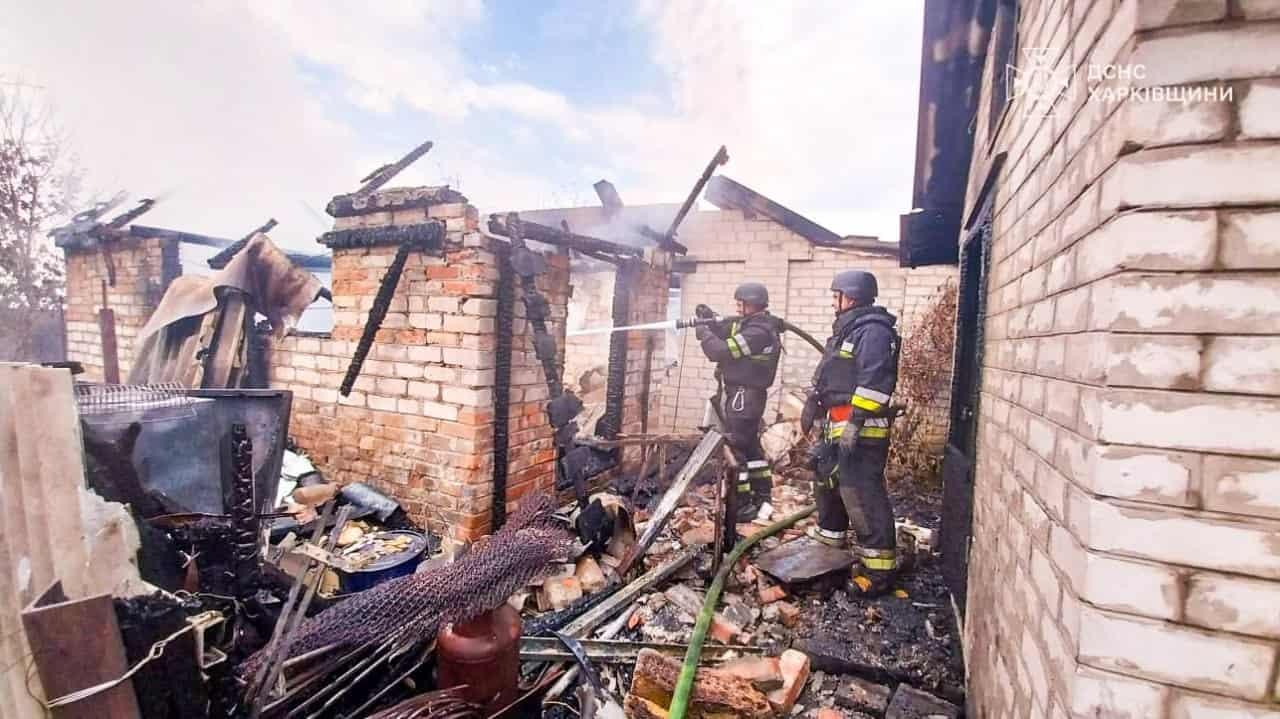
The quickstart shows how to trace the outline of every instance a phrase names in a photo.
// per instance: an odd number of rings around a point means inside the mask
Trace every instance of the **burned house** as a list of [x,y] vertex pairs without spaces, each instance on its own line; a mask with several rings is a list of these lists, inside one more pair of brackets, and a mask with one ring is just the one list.
[[1107,0],[1064,2],[927,2],[914,211],[903,217],[902,262],[914,266],[959,265],[961,280],[955,379],[945,470],[944,548],[951,585],[962,609],[971,716],[1264,717],[1276,713],[1280,583],[1280,448],[1274,430],[1280,411],[1278,320],[1280,189],[1268,173],[1280,157],[1276,74],[1280,72],[1280,17],[1274,3]]

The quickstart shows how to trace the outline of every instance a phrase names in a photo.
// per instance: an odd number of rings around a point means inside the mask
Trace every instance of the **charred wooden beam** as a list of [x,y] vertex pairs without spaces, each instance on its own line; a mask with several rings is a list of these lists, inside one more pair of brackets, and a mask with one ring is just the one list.
[[[564,231],[553,227],[521,220],[523,239],[581,251],[586,253],[590,252],[639,257],[644,254],[640,249],[592,237]],[[490,215],[488,226],[491,233],[508,238],[512,236],[506,220],[498,215]]]
[[661,233],[647,225],[640,224],[633,227],[634,231],[643,236],[658,243],[663,249],[677,254],[684,255],[688,253],[688,248],[684,245],[673,238]]
[[206,261],[210,269],[223,269],[235,255],[241,251],[256,234],[268,232],[279,224],[274,218],[270,218],[264,224],[251,231],[235,242]]
[[384,190],[368,195],[351,194],[334,196],[326,207],[326,212],[336,218],[368,214],[375,212],[427,208],[432,206],[467,202],[465,195],[446,186],[434,187],[398,188]]
[[704,170],[674,218],[665,235],[668,240],[674,240],[679,227],[692,207],[698,196],[711,177],[717,167],[722,166],[728,162],[729,158],[726,147],[722,145]]
[[624,204],[615,187],[609,182],[603,179],[598,182],[594,183],[593,187],[605,211],[605,218],[611,219],[623,210]]
[[338,212],[343,206],[360,210],[351,214],[359,214],[364,211],[368,211],[365,207],[366,202],[373,193],[430,150],[433,146],[432,141],[426,141],[412,150],[398,161],[381,166],[360,180],[364,183],[355,193],[335,196],[326,207],[326,211],[333,217],[343,216]]
[[445,229],[443,223],[436,221],[429,221],[425,223],[405,226],[390,226],[336,230],[325,233],[318,238],[317,242],[332,249],[346,249],[390,245],[412,244],[421,249],[434,251],[443,248]]

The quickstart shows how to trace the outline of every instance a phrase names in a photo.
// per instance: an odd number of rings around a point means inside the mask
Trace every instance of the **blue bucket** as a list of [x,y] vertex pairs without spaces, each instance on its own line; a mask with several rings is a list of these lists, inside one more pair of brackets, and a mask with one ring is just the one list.
[[372,534],[372,538],[387,539],[398,536],[407,536],[411,538],[408,547],[396,553],[383,556],[378,558],[361,569],[353,572],[340,572],[340,588],[343,593],[352,593],[365,590],[392,579],[412,574],[418,566],[427,547],[427,539],[423,534],[406,530],[394,530]]

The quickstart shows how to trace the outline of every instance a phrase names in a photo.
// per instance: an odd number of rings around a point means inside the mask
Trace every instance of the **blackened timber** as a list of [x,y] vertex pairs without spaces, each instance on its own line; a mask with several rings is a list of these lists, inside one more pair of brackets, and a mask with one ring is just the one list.
[[417,209],[440,205],[466,203],[467,199],[463,194],[446,186],[421,188],[394,188],[380,191],[367,196],[349,195],[341,195],[333,197],[326,207],[326,212],[336,218],[369,214],[374,212]]
[[679,227],[697,199],[703,188],[707,184],[717,167],[722,166],[728,162],[729,158],[726,147],[722,145],[706,167],[672,221],[664,237],[669,241],[674,239]]
[[349,395],[359,374],[376,335],[382,324],[389,309],[390,303],[403,272],[409,252],[415,248],[413,244],[407,243],[401,245],[382,279],[369,313],[368,319],[341,385],[340,392],[344,397]]
[[500,272],[497,290],[495,366],[495,375],[493,399],[494,416],[493,435],[494,440],[493,459],[493,493],[491,511],[491,522],[493,531],[499,529],[505,521],[506,497],[509,463],[509,438],[510,394],[514,332],[515,273],[510,264],[510,247],[497,242],[497,259]]
[[357,214],[368,211],[364,206],[373,193],[431,149],[434,144],[430,141],[426,141],[415,148],[396,162],[381,166],[361,179],[365,184],[354,193],[333,197],[325,210],[332,216],[337,217],[343,216],[337,212],[342,206],[359,211],[349,214]]
[[273,218],[269,218],[267,222],[248,233],[234,243],[219,252],[206,261],[210,269],[223,269],[235,255],[241,251],[256,234],[261,233],[265,234],[274,228],[279,223]]
[[606,219],[611,219],[623,210],[624,204],[615,187],[608,181],[603,179],[598,182],[594,183],[593,187],[605,211],[605,215]]
[[671,237],[662,234],[647,225],[642,224],[633,226],[636,233],[656,242],[664,249],[677,254],[684,255],[688,253],[688,248]]
[[[644,252],[637,248],[579,234],[567,232],[557,228],[521,220],[523,239],[581,251],[640,257]],[[505,221],[497,215],[491,215],[488,224],[490,233],[510,238],[512,235]]]
[[[618,331],[610,334],[610,340],[606,381],[605,411],[595,427],[595,434],[606,439],[615,439],[621,431],[626,378],[629,332]],[[635,272],[633,266],[629,263],[619,267],[616,274],[612,303],[612,320],[614,328],[626,326],[630,320],[630,299]]]
[[358,228],[330,231],[320,236],[317,241],[321,244],[333,249],[346,249],[387,245],[404,245],[411,244],[422,250],[437,251],[443,247],[445,228],[440,221],[429,221],[425,223],[403,226],[388,226],[365,228]]

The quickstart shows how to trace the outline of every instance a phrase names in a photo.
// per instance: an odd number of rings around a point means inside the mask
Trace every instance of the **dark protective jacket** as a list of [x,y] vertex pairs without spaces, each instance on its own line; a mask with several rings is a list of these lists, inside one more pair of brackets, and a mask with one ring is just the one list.
[[850,309],[840,314],[833,323],[833,335],[828,339],[824,353],[814,375],[815,392],[831,423],[827,438],[839,437],[849,419],[860,425],[859,439],[888,440],[890,422],[887,413],[892,394],[896,388],[900,339],[895,328],[896,318],[880,305]]
[[720,375],[726,386],[741,386],[765,390],[772,385],[776,376],[781,346],[779,321],[766,311],[755,314],[741,320],[723,321],[710,326],[707,332],[700,333],[701,346],[704,353],[710,360],[717,363]]

